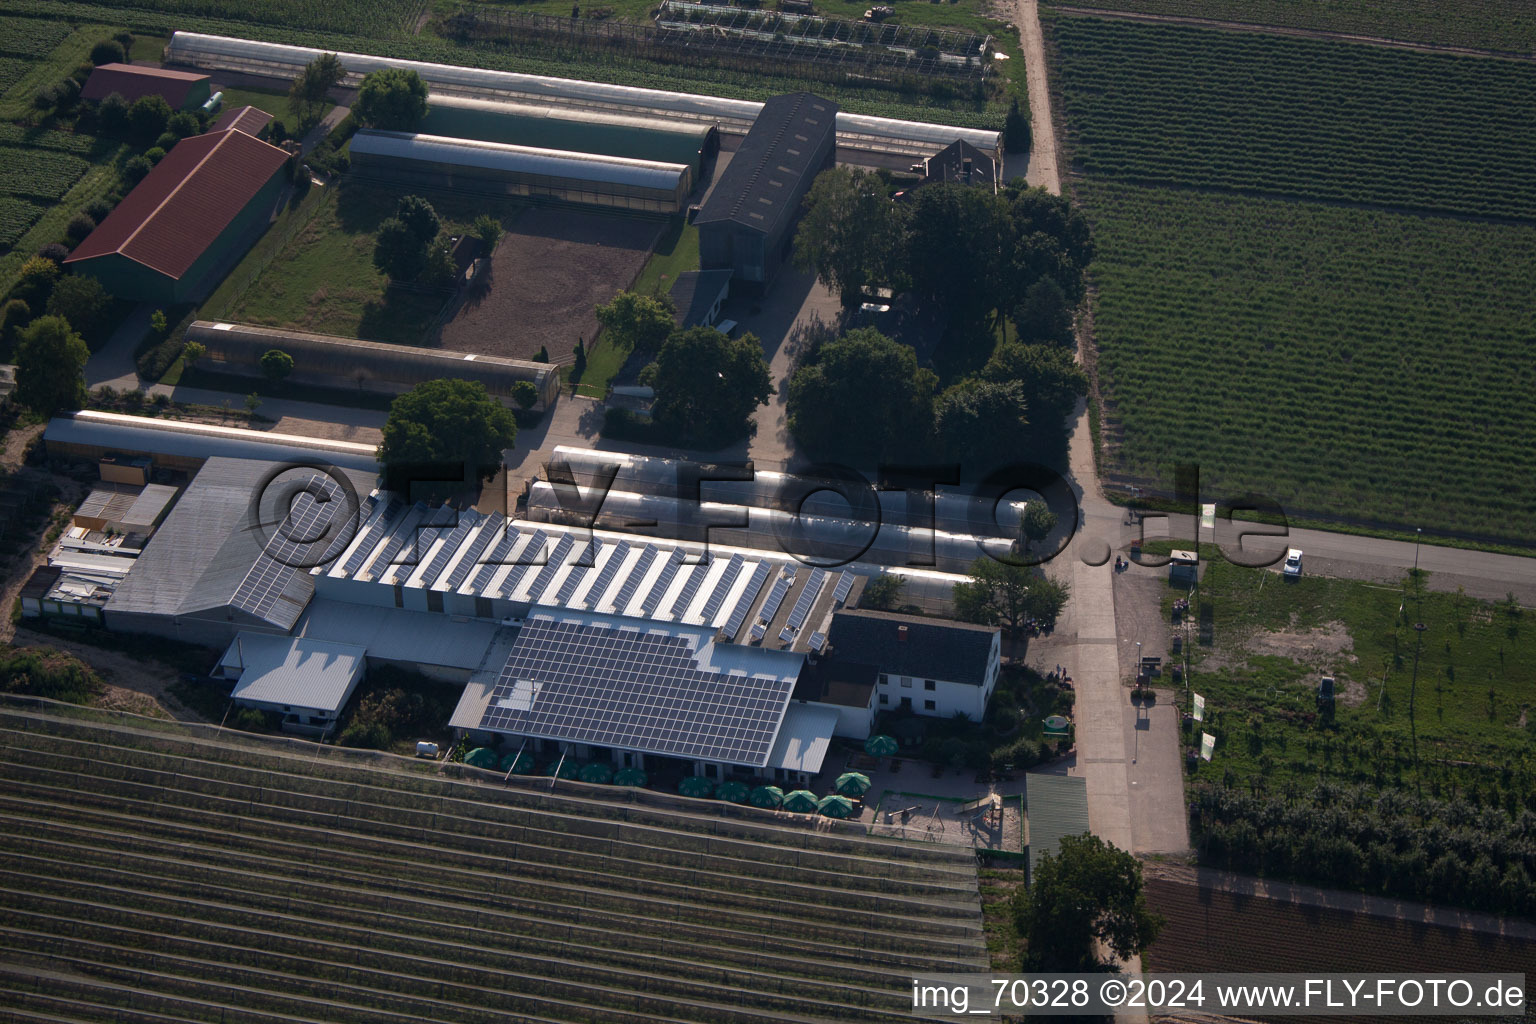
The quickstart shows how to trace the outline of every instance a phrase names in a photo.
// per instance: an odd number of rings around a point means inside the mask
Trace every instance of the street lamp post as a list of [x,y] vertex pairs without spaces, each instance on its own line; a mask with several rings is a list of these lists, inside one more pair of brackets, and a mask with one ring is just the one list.
[[1416,574],[1418,569],[1419,561],[1419,550],[1422,531],[1422,528],[1416,528],[1415,555],[1414,569]]

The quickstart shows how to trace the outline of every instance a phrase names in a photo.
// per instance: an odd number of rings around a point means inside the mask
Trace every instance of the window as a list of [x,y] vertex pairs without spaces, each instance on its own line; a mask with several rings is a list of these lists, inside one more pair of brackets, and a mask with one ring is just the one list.
[[879,705],[885,706],[889,704],[889,695],[883,693],[879,695]]
[[936,680],[929,679],[925,681],[925,690],[930,691],[936,691]]
[[936,710],[936,700],[925,700],[924,705],[925,710],[932,711]]
[[911,678],[903,677],[900,685],[904,688],[910,688],[913,686],[913,682]]
[[901,697],[901,707],[905,709],[910,709],[912,706],[912,699],[909,697]]
[[880,685],[885,686],[889,685],[890,681],[889,675],[882,673],[879,678]]

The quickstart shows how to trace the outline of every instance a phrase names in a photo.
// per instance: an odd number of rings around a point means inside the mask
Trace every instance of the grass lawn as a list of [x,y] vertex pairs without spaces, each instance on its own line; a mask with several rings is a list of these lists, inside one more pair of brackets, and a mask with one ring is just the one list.
[[133,42],[129,50],[129,57],[132,62],[139,63],[144,62],[157,63],[162,61],[165,47],[170,43],[170,36],[152,35],[139,35],[135,34]]
[[[284,399],[330,405],[388,411],[395,396],[374,391],[328,387],[285,381],[274,384],[267,379],[212,371],[195,366],[191,368],[177,370],[175,382],[191,387],[243,395],[255,394],[263,398]],[[162,383],[171,383],[169,373]]]
[[[387,288],[387,279],[372,264],[374,236],[379,224],[393,213],[400,192],[345,183],[338,190],[326,189],[307,224],[294,235],[230,309],[229,318],[242,322],[393,343],[422,345],[429,327],[444,305],[444,295]],[[447,196],[432,199],[447,231],[465,230],[480,212],[498,212],[500,204],[481,199]]]
[[[248,105],[256,107],[272,115],[277,120],[283,122],[291,134],[295,132],[298,122],[289,105],[286,90],[266,90],[243,88],[222,88],[223,99],[219,114]],[[336,104],[327,101],[319,111],[318,117],[323,118]]]
[[1013,900],[1015,892],[1026,885],[1026,870],[1021,864],[1016,866],[994,866],[981,868],[978,873],[983,915],[983,929],[991,965],[995,971],[1017,971],[1023,954],[1023,944],[1015,923]]
[[[1410,580],[1398,587],[1308,576],[1288,582],[1275,572],[1241,568],[1217,558],[1209,563],[1199,591],[1200,610],[1189,627],[1193,690],[1206,697],[1209,718],[1204,729],[1217,736],[1216,758],[1197,772],[1199,779],[1276,784],[1313,782],[1320,774],[1342,782],[1399,787],[1438,778],[1467,783],[1534,762],[1536,747],[1536,623],[1516,605],[1478,601],[1462,595],[1419,591]],[[1319,713],[1315,692],[1320,675],[1334,675],[1337,695],[1333,717]],[[1199,624],[1208,617],[1212,628],[1209,647],[1198,641]],[[1181,591],[1168,590],[1165,612]]]

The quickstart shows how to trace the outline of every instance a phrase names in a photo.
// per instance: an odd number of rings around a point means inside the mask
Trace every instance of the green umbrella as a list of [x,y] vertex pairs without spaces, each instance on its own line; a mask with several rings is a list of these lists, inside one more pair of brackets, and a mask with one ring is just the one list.
[[516,753],[510,752],[501,758],[500,770],[504,772],[511,771],[517,774],[530,774],[534,771],[535,763],[531,755],[524,753]]
[[749,796],[750,803],[760,808],[775,809],[782,805],[784,798],[784,793],[780,788],[769,785],[761,785],[752,790]]
[[556,776],[558,771],[558,777],[564,779],[576,779],[579,775],[580,767],[575,760],[567,758],[562,761],[558,759],[547,764],[543,774],[547,776]]
[[871,785],[870,779],[866,775],[856,772],[848,772],[841,775],[836,779],[835,788],[839,795],[854,797],[861,797],[868,791]]
[[881,734],[869,736],[864,745],[865,753],[878,757],[895,755],[899,748],[897,741],[889,735]]
[[612,765],[607,762],[593,762],[582,767],[579,771],[579,777],[582,781],[590,783],[606,784],[610,782],[614,774]]
[[646,785],[648,781],[647,773],[638,768],[629,767],[621,769],[614,774],[613,779],[614,784],[625,786],[642,787]]
[[734,780],[727,780],[717,787],[715,795],[717,799],[737,803],[746,803],[751,789],[745,784]]
[[465,763],[474,767],[493,770],[497,767],[498,759],[494,751],[485,747],[479,747],[469,752],[465,758]]
[[829,795],[818,802],[817,809],[821,815],[836,818],[847,818],[853,813],[853,805],[845,796],[837,795]]
[[710,779],[695,775],[686,777],[679,784],[678,791],[681,795],[698,798],[707,798],[711,796],[716,786]]
[[812,813],[818,809],[818,800],[814,794],[807,790],[802,789],[793,791],[785,795],[782,806],[786,810],[799,813]]

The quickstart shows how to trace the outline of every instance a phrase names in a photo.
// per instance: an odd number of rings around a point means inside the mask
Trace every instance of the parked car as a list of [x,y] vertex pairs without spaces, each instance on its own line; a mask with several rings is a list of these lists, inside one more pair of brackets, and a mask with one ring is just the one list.
[[1282,572],[1286,577],[1297,578],[1301,576],[1303,552],[1299,549],[1288,549],[1282,568]]

